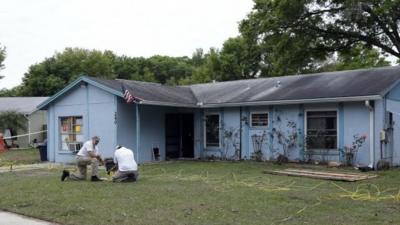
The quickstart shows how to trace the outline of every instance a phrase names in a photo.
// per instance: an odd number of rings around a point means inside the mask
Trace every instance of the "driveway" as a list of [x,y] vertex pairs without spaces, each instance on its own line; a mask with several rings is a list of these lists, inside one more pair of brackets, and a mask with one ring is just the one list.
[[44,221],[28,217],[20,215],[13,213],[0,211],[0,224],[11,225],[55,225],[57,224],[53,223],[47,221]]

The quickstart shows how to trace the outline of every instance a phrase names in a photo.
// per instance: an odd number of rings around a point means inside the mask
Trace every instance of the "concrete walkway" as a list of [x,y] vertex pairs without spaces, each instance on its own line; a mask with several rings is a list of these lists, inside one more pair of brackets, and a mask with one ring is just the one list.
[[31,164],[19,165],[13,165],[12,168],[10,166],[6,166],[0,167],[0,173],[8,172],[25,171],[33,170],[38,169],[54,168],[55,167],[61,166],[61,164],[57,163],[44,162],[44,163]]
[[36,219],[20,215],[13,213],[0,211],[0,224],[9,225],[55,225],[57,224],[46,221]]

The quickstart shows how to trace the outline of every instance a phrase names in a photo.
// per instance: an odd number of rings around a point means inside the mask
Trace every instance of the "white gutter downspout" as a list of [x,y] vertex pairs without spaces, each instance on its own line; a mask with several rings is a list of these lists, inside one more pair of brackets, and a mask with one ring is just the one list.
[[365,102],[365,106],[369,109],[369,123],[370,133],[369,131],[370,141],[369,145],[370,149],[370,162],[369,166],[370,168],[374,168],[375,167],[374,152],[374,139],[375,141],[374,132],[374,128],[375,130],[374,123],[374,109],[373,104],[371,104],[370,100],[366,100]]

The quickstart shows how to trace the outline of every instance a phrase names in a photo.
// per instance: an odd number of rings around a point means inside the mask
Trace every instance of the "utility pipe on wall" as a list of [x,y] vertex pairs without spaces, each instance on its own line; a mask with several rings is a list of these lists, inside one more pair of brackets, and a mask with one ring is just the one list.
[[370,121],[369,128],[370,143],[370,162],[369,167],[374,168],[375,166],[375,162],[374,155],[375,157],[374,148],[374,139],[375,141],[374,132],[375,127],[374,124],[374,109],[373,102],[369,101],[371,100],[367,100],[365,101],[365,105],[369,110],[369,123]]

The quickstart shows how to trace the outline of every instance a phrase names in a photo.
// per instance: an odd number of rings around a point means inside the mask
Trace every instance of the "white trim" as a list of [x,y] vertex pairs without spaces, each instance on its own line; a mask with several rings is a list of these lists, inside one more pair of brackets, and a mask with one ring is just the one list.
[[143,100],[137,103],[140,104],[147,105],[164,106],[176,107],[193,108],[199,108],[198,106],[191,104],[185,104],[169,102],[151,101]]
[[[337,133],[336,150],[338,151],[339,151],[340,136],[339,133],[340,129],[339,128],[339,120],[340,122],[339,115],[339,111],[338,107],[334,107],[322,108],[313,107],[311,108],[305,108],[304,111],[304,135],[306,138],[307,134],[307,113],[310,112],[315,112],[319,111],[323,112],[330,111],[336,111],[336,119],[337,125],[336,129]],[[304,144],[304,150],[307,151],[307,144]],[[328,149],[331,150],[335,150],[335,149]],[[304,141],[306,141],[305,139]]]
[[[253,128],[268,128],[270,124],[269,123],[269,111],[261,110],[255,110],[250,112],[250,127]],[[267,126],[254,126],[252,125],[253,119],[253,114],[267,114]]]
[[310,99],[286,100],[263,101],[246,102],[228,103],[208,103],[205,105],[200,106],[203,108],[229,107],[238,106],[247,106],[268,105],[275,105],[296,104],[318,103],[344,102],[357,101],[373,100],[377,100],[382,99],[382,96],[378,95],[372,95],[368,96],[364,96],[344,97],[326,98]]
[[375,133],[374,128],[375,130],[374,121],[374,113],[375,107],[369,110],[369,126],[370,132],[369,136],[370,140],[369,146],[370,154],[370,164],[374,169],[375,167],[375,159],[374,154],[375,156],[374,149],[374,138],[375,140],[374,133]]
[[[205,149],[212,148],[221,148],[221,113],[219,112],[207,112],[209,113],[204,113],[203,131],[204,140],[204,147]],[[219,145],[217,146],[207,146],[206,127],[206,117],[210,115],[218,115],[219,123],[218,133],[219,141]]]

